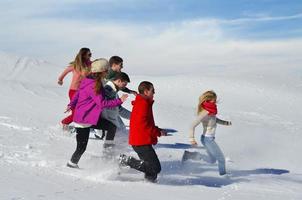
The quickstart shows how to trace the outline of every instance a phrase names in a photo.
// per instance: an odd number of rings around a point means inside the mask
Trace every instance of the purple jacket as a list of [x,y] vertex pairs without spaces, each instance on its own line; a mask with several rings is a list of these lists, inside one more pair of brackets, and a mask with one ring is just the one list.
[[73,109],[75,108],[74,114],[73,121],[77,123],[82,123],[87,124],[96,125],[100,116],[100,115],[104,108],[110,108],[118,106],[122,104],[122,101],[119,99],[109,100],[105,100],[104,96],[104,91],[102,88],[101,93],[102,94],[96,95],[94,90],[95,80],[90,78],[84,78],[81,82],[80,86],[76,93],[69,104],[69,106]]

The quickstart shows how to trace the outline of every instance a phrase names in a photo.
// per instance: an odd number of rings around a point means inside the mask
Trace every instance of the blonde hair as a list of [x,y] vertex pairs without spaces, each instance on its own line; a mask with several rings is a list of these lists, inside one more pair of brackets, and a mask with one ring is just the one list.
[[87,64],[84,59],[85,54],[86,54],[91,51],[90,50],[89,48],[81,48],[77,55],[76,56],[74,61],[70,63],[76,71],[81,72],[87,73],[88,74],[90,70],[89,66]]
[[198,114],[204,110],[202,107],[202,103],[206,102],[204,101],[216,100],[217,98],[217,97],[216,93],[212,90],[208,91],[207,91],[202,94],[199,98],[199,101],[197,109],[197,114]]

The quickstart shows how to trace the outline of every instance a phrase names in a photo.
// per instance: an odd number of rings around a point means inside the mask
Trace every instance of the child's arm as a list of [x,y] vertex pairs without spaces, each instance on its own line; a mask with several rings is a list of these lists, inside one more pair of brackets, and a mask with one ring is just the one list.
[[126,87],[121,90],[122,91],[129,94],[137,95],[137,92],[129,89],[129,88]]
[[63,84],[63,80],[66,75],[73,70],[73,67],[72,66],[68,66],[61,74],[58,78],[58,84],[61,85]]
[[190,127],[189,134],[189,141],[190,141],[192,145],[196,145],[197,143],[195,139],[195,129],[208,114],[208,111],[204,110],[197,116],[197,117],[193,122]]
[[106,100],[103,92],[102,90],[101,94],[95,94],[95,93],[92,87],[91,91],[92,90],[90,95],[94,102],[99,106],[103,108],[112,108],[120,105],[127,99],[128,95],[122,95],[121,98],[110,100]]
[[216,123],[219,124],[228,126],[232,125],[231,121],[228,121],[222,120],[216,117]]

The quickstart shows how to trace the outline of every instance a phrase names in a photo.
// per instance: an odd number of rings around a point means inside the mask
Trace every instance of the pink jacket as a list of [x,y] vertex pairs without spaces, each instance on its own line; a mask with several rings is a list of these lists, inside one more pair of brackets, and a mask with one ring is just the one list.
[[122,104],[122,101],[119,99],[109,100],[105,100],[104,90],[101,91],[101,94],[97,95],[94,90],[95,80],[89,77],[87,77],[82,80],[79,88],[77,92],[74,96],[69,105],[71,108],[75,108],[73,121],[77,123],[96,125],[100,116],[100,115],[104,108],[110,108],[118,106]]
[[58,79],[59,81],[63,81],[64,77],[69,73],[71,72],[73,73],[72,80],[70,86],[69,90],[70,89],[73,90],[77,90],[79,87],[81,81],[85,76],[85,74],[75,70],[73,67],[74,66],[68,66],[62,73],[59,77]]

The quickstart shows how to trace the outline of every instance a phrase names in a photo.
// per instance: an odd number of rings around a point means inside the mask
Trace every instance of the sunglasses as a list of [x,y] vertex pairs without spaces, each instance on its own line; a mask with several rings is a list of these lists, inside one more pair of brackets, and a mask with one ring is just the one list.
[[90,57],[93,55],[90,53],[86,54]]

